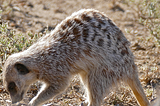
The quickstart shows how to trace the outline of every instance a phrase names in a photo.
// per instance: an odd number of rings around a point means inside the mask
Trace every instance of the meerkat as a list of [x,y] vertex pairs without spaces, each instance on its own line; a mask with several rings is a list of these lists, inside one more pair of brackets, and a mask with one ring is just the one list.
[[88,106],[100,106],[103,99],[109,92],[113,85],[117,85],[120,81],[124,82],[128,84],[132,90],[138,102],[142,106],[148,106],[149,103],[142,88],[141,84],[139,80],[137,71],[137,67],[134,62],[134,57],[130,49],[129,50],[130,42],[126,38],[122,32],[105,14],[93,9],[83,9],[79,11],[74,13],[70,16],[57,25],[55,29],[48,34],[42,37],[35,43],[26,50],[9,56],[4,65],[3,70],[3,78],[4,86],[9,93],[13,103],[21,101],[26,93],[30,85],[36,81],[40,81],[44,82],[43,86],[35,97],[29,102],[29,106],[37,106],[41,105],[52,98],[64,91],[67,87],[74,76],[79,74],[80,78],[86,89],[88,101]]

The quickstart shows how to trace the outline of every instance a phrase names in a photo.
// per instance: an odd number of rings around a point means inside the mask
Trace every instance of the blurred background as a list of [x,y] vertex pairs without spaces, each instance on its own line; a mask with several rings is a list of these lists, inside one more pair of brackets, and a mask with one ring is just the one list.
[[[14,53],[22,51],[26,49],[35,42],[39,37],[43,36],[48,33],[55,28],[58,23],[59,23],[68,16],[70,16],[72,13],[84,8],[93,8],[105,13],[123,32],[127,38],[131,43],[130,47],[135,56],[135,61],[138,67],[139,71],[139,77],[144,89],[147,96],[150,101],[152,101],[160,95],[157,90],[160,90],[160,0],[0,0],[0,105],[5,106],[11,106],[11,100],[8,93],[6,91],[3,86],[2,77],[2,68],[4,63],[8,56]],[[84,100],[85,102],[84,91],[76,76],[71,83],[68,89],[62,94],[46,103],[47,106],[70,106],[68,105],[76,106],[80,105]],[[129,87],[124,84],[122,84],[110,93],[103,101],[102,106],[136,106],[138,105]],[[37,92],[40,87],[40,83],[35,83],[28,92],[24,100],[25,104],[26,103],[35,96]]]

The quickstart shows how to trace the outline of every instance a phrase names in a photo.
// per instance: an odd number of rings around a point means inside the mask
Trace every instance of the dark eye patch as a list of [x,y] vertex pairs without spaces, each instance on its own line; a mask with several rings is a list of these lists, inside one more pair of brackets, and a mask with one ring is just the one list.
[[11,95],[15,95],[17,92],[16,88],[16,84],[14,82],[10,82],[8,85],[8,90]]
[[29,73],[29,71],[26,66],[25,66],[22,64],[18,64],[20,63],[16,64],[15,63],[15,68],[16,68],[19,74],[24,75],[28,73]]

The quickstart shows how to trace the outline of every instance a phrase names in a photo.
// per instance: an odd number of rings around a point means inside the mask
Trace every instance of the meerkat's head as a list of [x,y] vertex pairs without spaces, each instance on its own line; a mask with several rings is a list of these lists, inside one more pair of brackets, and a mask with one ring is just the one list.
[[10,56],[6,61],[3,68],[3,81],[5,89],[8,91],[12,100],[12,103],[14,103],[18,102],[22,100],[24,95],[25,95],[28,89],[30,84],[31,84],[36,80],[36,76],[34,72],[32,71],[33,70],[28,68],[30,67],[27,67],[25,63],[21,57],[21,56],[17,54],[13,54],[15,55]]

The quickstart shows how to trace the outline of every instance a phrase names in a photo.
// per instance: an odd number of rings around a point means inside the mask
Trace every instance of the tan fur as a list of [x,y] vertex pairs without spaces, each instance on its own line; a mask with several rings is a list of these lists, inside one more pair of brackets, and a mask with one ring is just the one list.
[[138,78],[137,68],[134,62],[134,57],[132,53],[129,48],[129,41],[125,37],[122,32],[107,16],[100,12],[92,9],[84,9],[74,13],[69,17],[64,20],[49,34],[39,39],[39,41],[34,44],[28,49],[24,51],[10,56],[5,63],[3,70],[3,77],[4,85],[9,92],[13,103],[15,103],[23,99],[23,95],[24,96],[28,89],[30,84],[39,80],[45,83],[44,85],[37,95],[30,101],[29,105],[33,106],[37,106],[42,104],[50,99],[54,97],[66,89],[70,81],[74,75],[79,74],[80,77],[86,89],[88,97],[88,106],[100,106],[101,103],[105,95],[108,94],[112,86],[113,85],[117,85],[117,83],[121,81],[126,82],[130,86],[138,101],[141,106],[148,106],[149,104]]

